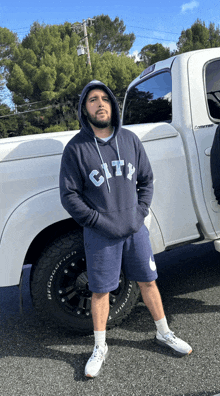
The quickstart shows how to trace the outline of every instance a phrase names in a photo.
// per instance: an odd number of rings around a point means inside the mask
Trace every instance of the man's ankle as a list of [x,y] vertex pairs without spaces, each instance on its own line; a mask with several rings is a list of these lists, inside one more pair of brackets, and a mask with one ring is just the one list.
[[103,348],[105,347],[106,339],[106,330],[102,331],[94,331],[95,341],[95,346],[101,346]]
[[165,317],[157,321],[155,321],[155,323],[157,330],[161,333],[159,334],[163,335],[167,334],[170,330],[167,323],[166,316],[163,316]]

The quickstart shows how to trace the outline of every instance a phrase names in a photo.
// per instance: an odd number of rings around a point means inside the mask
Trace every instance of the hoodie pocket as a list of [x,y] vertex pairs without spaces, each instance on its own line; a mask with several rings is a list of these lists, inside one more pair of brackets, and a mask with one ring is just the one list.
[[138,231],[144,222],[145,215],[143,209],[137,204],[136,206],[122,210],[111,212],[100,212],[97,221],[95,224],[94,228],[110,238],[122,238],[127,237],[132,234]]

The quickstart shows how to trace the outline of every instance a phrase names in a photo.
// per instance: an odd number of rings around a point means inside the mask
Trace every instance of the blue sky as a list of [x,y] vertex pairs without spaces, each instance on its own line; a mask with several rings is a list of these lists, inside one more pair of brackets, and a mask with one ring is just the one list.
[[28,34],[31,24],[35,21],[47,24],[61,24],[67,21],[73,23],[77,21],[80,22],[84,19],[102,14],[108,14],[112,20],[117,16],[124,21],[126,28],[126,33],[134,32],[137,37],[130,53],[139,52],[146,44],[162,43],[163,45],[174,49],[182,30],[190,27],[198,18],[205,22],[207,27],[210,22],[214,22],[216,26],[220,24],[220,0],[213,0],[212,4],[204,0],[180,1],[182,0],[133,0],[98,0],[94,1],[84,0],[67,0],[63,1],[59,0],[34,0],[33,3],[28,0],[0,0],[0,26],[5,27],[17,33],[20,39]]

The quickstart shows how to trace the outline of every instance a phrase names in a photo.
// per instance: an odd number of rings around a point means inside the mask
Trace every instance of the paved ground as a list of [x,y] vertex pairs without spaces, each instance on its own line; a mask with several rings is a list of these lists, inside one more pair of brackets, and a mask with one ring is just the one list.
[[94,380],[84,379],[84,366],[93,348],[93,336],[74,336],[67,331],[44,326],[38,319],[32,307],[29,293],[28,282],[29,269],[25,270],[23,289],[24,305],[24,312],[21,317],[19,313],[18,292],[17,287],[0,289],[1,315],[0,338],[0,396],[85,396],[212,396],[220,393],[220,378],[219,374],[220,358],[219,335],[220,309],[220,257],[211,244],[181,248],[155,256],[159,274],[158,284],[161,292],[168,321],[172,330],[192,345],[194,351],[189,357],[178,358],[153,343],[155,328],[151,317],[141,301],[136,307],[126,322],[119,327],[108,331],[109,358],[103,372]]

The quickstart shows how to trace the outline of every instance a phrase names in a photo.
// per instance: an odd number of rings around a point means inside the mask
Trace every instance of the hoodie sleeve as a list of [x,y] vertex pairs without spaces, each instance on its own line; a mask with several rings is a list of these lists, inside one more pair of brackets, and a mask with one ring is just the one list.
[[85,227],[93,227],[98,219],[98,212],[88,206],[83,199],[83,182],[82,177],[80,172],[76,155],[74,155],[74,151],[70,145],[67,145],[64,151],[61,162],[60,175],[60,195],[62,204],[65,209],[80,226]]
[[220,125],[219,125],[216,130],[216,131],[211,150],[211,155],[210,162],[211,166],[212,186],[213,184],[214,193],[218,202],[219,205],[220,203]]
[[153,174],[151,166],[148,158],[142,143],[139,140],[139,156],[138,165],[137,184],[138,198],[138,202],[145,214],[145,217],[148,213],[148,210],[150,206],[152,200],[153,192]]

